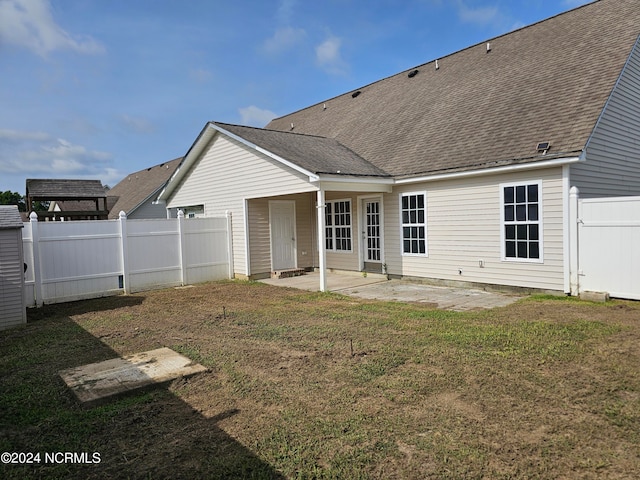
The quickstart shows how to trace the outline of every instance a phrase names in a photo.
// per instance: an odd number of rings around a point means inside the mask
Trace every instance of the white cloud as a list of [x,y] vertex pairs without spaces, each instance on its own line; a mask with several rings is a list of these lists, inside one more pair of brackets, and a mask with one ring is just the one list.
[[140,117],[133,117],[126,114],[120,115],[120,120],[126,129],[134,132],[142,134],[152,133],[155,131],[155,127],[152,122],[147,119]]
[[457,0],[456,5],[458,15],[461,21],[465,23],[473,23],[481,25],[487,25],[501,21],[501,14],[499,10],[496,6],[491,6],[472,8],[466,5],[462,0]]
[[107,168],[113,157],[110,153],[88,149],[83,146],[74,144],[64,139],[58,139],[47,133],[10,130],[0,130],[0,139],[11,139],[11,142],[0,142],[0,172],[7,174],[23,174],[27,176],[43,175],[55,178],[61,175],[81,175],[99,177]]
[[259,127],[263,127],[273,119],[279,116],[270,110],[262,109],[253,105],[250,106],[238,109],[241,116],[241,123],[244,125]]
[[331,35],[326,40],[316,47],[316,61],[319,66],[329,73],[338,75],[346,73],[347,69],[347,65],[341,56],[341,47],[342,43],[340,38]]
[[94,54],[104,52],[104,47],[92,38],[87,36],[73,36],[56,23],[53,17],[49,0],[0,0],[0,42],[24,47],[43,57],[49,53],[58,50],[70,50],[85,54]]
[[264,51],[272,55],[287,51],[304,42],[307,35],[305,29],[290,27],[284,27],[277,29],[273,36],[265,41],[263,45]]
[[20,131],[8,129],[0,129],[0,140],[8,142],[36,141],[47,141],[53,138],[48,134],[43,132],[32,132]]
[[207,83],[213,79],[214,75],[210,70],[203,68],[194,68],[189,71],[189,78],[196,83],[203,84]]
[[277,12],[277,17],[278,21],[284,24],[288,24],[291,20],[293,13],[293,9],[296,3],[296,0],[281,0]]

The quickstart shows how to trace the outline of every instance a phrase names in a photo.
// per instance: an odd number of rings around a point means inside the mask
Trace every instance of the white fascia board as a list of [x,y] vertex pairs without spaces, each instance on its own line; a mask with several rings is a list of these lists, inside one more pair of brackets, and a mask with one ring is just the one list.
[[211,123],[208,123],[190,148],[180,164],[154,202],[154,204],[165,202],[169,197],[175,188],[184,177],[186,173],[202,152],[204,148],[214,136],[217,131],[207,128],[211,126]]
[[321,175],[318,184],[319,188],[326,191],[341,191],[362,192],[391,193],[394,183],[394,178],[365,177],[326,175]]
[[248,147],[253,149],[271,158],[284,165],[309,177],[310,182],[318,181],[318,176],[294,163],[287,160],[259,146],[214,124],[209,125],[214,129],[227,136],[234,139]]
[[407,178],[403,179],[398,179],[394,182],[398,185],[438,181],[443,180],[455,179],[489,175],[496,174],[509,173],[546,168],[558,167],[579,162],[584,160],[584,153],[577,157],[565,157],[546,161],[542,161],[492,168],[488,168],[480,170],[438,174]]

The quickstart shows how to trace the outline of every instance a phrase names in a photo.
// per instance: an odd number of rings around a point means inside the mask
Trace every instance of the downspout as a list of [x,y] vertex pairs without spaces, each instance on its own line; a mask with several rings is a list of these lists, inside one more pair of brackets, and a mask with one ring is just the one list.
[[316,209],[317,207],[318,245],[319,268],[320,278],[320,283],[319,288],[321,292],[327,291],[326,266],[326,236],[325,213],[325,192],[321,186],[317,192],[317,202]]

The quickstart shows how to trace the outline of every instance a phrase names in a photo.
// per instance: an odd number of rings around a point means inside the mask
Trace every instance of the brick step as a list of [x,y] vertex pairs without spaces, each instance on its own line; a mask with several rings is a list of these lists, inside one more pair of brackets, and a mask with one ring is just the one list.
[[286,270],[281,270],[272,272],[271,277],[274,278],[287,278],[296,276],[300,276],[305,274],[305,270],[303,269],[288,269]]

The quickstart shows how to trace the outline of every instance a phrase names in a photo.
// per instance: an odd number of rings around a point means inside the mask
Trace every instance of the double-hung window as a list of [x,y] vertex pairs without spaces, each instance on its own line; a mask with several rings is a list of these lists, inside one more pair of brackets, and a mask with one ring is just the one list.
[[401,222],[402,250],[402,255],[416,255],[427,256],[426,221],[426,192],[420,192],[418,193],[407,193],[401,194],[400,204]]
[[325,208],[325,229],[326,241],[325,246],[327,251],[337,251],[352,252],[352,223],[351,200],[338,200],[336,201],[327,201]]
[[521,261],[542,262],[542,223],[541,219],[542,213],[542,183],[538,181],[529,183],[515,184],[501,184],[502,198],[502,245],[503,259],[509,261]]

